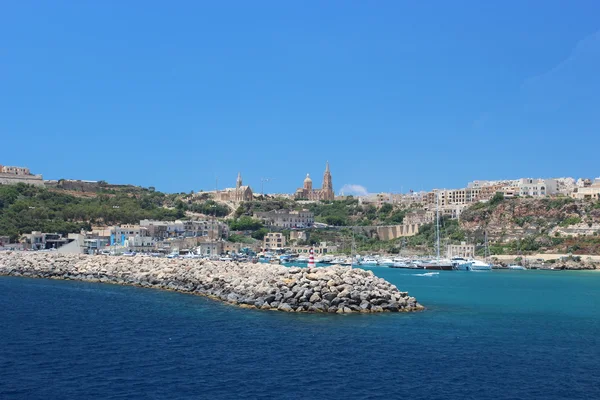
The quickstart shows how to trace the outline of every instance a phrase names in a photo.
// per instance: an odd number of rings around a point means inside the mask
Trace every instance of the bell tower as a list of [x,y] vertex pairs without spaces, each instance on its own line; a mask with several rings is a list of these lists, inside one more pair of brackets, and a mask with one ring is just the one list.
[[331,172],[330,174],[330,169],[328,161],[327,161],[323,179],[322,191],[323,191],[325,199],[328,200],[333,200],[334,198],[334,194],[333,190]]

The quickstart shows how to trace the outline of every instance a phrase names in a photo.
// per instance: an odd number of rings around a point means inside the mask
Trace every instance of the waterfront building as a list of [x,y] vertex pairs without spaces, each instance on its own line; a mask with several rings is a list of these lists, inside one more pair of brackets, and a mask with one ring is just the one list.
[[212,256],[221,254],[223,251],[223,241],[208,241],[199,243],[196,249],[197,254],[205,256]]
[[475,245],[471,244],[466,244],[468,243],[462,241],[460,245],[447,245],[447,258],[459,257],[468,258],[475,258]]
[[20,241],[25,249],[32,250],[57,249],[62,246],[69,242],[68,238],[64,238],[62,234],[54,233],[45,233],[37,231],[32,231],[31,234],[26,234],[22,235]]
[[209,237],[213,239],[223,238],[227,238],[229,234],[228,226],[224,223],[215,219],[196,220],[182,221],[178,220],[174,221],[157,221],[145,219],[140,221],[140,227],[146,228],[147,235],[157,240],[162,240],[168,238],[201,237]]
[[292,246],[292,252],[294,253],[308,255],[310,252],[311,247],[315,255],[316,254],[322,255],[334,253],[338,252],[338,247],[333,245],[328,245],[327,242],[322,242],[318,245],[310,246],[311,245],[301,246]]
[[261,220],[267,226],[286,228],[309,228],[313,226],[314,222],[314,213],[307,210],[298,211],[276,210],[265,212],[255,212],[254,217]]
[[333,190],[332,181],[332,177],[330,171],[329,163],[327,161],[326,166],[324,174],[322,188],[320,189],[313,189],[313,185],[312,180],[308,173],[304,181],[303,187],[297,189],[294,195],[295,199],[304,199],[313,201],[320,200],[335,200],[335,194]]
[[275,233],[271,232],[266,235],[263,240],[263,251],[283,249],[286,244],[286,240],[285,236],[281,233]]
[[253,201],[253,192],[250,186],[244,185],[242,180],[241,173],[238,173],[238,175],[235,188],[227,188],[223,190],[218,190],[214,192],[208,192],[213,194],[214,199],[218,201],[223,201],[237,203],[244,201]]

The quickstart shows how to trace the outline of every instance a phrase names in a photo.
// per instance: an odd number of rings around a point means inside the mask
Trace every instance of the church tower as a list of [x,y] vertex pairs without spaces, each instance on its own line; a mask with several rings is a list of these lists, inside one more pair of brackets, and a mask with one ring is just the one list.
[[311,192],[312,190],[312,180],[309,175],[308,173],[304,181],[304,190],[308,192]]
[[242,187],[242,181],[241,174],[239,171],[236,183],[236,189],[240,189],[241,185]]
[[334,195],[332,183],[332,179],[331,175],[328,161],[327,160],[326,167],[323,179],[322,191],[324,194],[324,199],[327,200],[332,200],[334,199]]

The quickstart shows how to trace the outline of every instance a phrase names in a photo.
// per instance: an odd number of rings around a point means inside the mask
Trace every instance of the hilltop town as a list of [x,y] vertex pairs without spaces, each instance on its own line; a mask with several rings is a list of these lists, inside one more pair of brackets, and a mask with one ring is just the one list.
[[459,189],[435,189],[429,192],[381,193],[355,197],[335,193],[330,165],[326,162],[321,188],[315,188],[311,177],[307,174],[300,187],[290,194],[265,194],[244,184],[241,172],[232,187],[208,191],[168,194],[132,185],[114,185],[101,181],[68,180],[45,180],[24,167],[0,166],[0,247],[31,249],[61,249],[66,252],[96,253],[101,252],[194,253],[206,256],[273,251],[306,254],[311,247],[318,254],[382,253],[431,254],[435,251],[432,228],[440,220],[443,251],[450,255],[476,256],[481,253],[485,241],[486,250],[496,256],[541,253],[600,255],[600,179],[568,178],[473,181]]

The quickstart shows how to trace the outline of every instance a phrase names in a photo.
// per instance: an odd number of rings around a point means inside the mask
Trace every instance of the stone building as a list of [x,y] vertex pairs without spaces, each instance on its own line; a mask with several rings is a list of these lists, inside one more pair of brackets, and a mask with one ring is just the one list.
[[474,258],[475,254],[475,246],[472,244],[465,244],[467,243],[462,241],[460,245],[447,245],[447,258],[459,257],[468,258]]
[[227,201],[237,203],[244,201],[253,201],[253,194],[252,189],[248,186],[243,184],[242,180],[241,173],[239,173],[236,182],[236,188],[227,188],[223,190],[214,192],[214,199],[218,201]]
[[600,183],[594,183],[590,185],[583,187],[578,187],[574,189],[573,193],[571,193],[571,197],[575,199],[592,200],[600,200]]
[[5,166],[0,165],[0,184],[10,185],[19,183],[23,183],[38,186],[44,186],[44,183],[42,175],[33,175],[28,168],[23,167]]
[[261,220],[265,225],[286,228],[309,228],[313,226],[314,222],[314,213],[306,210],[298,211],[276,210],[265,212],[258,212],[254,214],[254,217]]
[[281,233],[269,233],[264,237],[263,244],[263,251],[273,250],[277,250],[282,249],[286,246],[286,240],[285,236]]
[[297,199],[305,199],[313,201],[320,200],[335,200],[335,194],[333,190],[331,173],[330,172],[329,164],[327,161],[326,166],[324,174],[322,188],[320,189],[313,189],[312,180],[308,173],[304,181],[303,187],[296,190],[294,197]]

